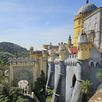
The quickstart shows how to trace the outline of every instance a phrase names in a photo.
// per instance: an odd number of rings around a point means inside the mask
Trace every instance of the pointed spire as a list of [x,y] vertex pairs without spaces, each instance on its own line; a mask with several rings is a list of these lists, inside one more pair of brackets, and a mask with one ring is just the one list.
[[87,5],[89,2],[89,0],[87,0],[86,3]]
[[71,40],[72,42],[71,35],[69,35],[68,42],[68,47],[71,47],[72,43]]

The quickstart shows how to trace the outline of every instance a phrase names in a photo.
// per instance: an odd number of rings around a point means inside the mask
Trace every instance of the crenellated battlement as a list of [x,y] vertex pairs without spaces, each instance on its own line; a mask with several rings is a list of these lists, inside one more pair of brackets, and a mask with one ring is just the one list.
[[77,54],[69,54],[68,57],[70,59],[76,59],[77,58]]
[[64,61],[66,65],[71,66],[76,66],[77,60],[78,62],[77,55],[76,54],[72,54],[67,56],[69,57]]
[[10,58],[8,59],[10,64],[10,65],[15,66],[30,65],[34,65],[34,64],[39,62],[41,59],[31,59],[27,57],[25,58],[21,57],[23,58]]

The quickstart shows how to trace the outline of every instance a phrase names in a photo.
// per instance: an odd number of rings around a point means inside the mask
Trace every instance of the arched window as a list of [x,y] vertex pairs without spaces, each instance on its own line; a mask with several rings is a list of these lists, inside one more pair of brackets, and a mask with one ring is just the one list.
[[92,62],[91,61],[90,67],[93,68],[94,67],[94,63]]
[[96,63],[96,69],[99,69],[100,68],[100,64],[98,63]]
[[76,77],[74,73],[72,80],[72,87],[71,85],[72,89],[74,87],[76,82]]

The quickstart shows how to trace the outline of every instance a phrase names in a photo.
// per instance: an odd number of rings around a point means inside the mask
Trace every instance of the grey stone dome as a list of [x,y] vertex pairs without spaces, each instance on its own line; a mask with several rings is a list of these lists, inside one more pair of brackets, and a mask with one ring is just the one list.
[[89,13],[96,9],[97,9],[96,5],[95,5],[91,3],[87,3],[79,9],[77,13],[77,15],[81,13]]

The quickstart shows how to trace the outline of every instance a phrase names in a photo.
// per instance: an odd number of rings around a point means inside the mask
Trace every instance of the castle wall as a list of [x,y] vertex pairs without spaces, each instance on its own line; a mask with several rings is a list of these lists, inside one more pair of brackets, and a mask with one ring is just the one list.
[[[70,102],[71,100],[73,89],[74,88],[73,85],[73,78],[77,69],[76,68],[76,61],[77,63],[76,55],[69,55],[67,59],[65,60],[66,70],[66,101],[64,102]],[[76,76],[75,75],[75,77],[76,77]]]
[[60,102],[65,102],[66,92],[66,70],[65,66],[64,61],[57,60],[56,62],[55,60],[55,82],[54,93],[52,98],[52,102],[57,102],[62,101]]
[[46,73],[47,62],[45,59],[44,62],[41,67],[41,64],[40,66],[41,60],[42,59],[37,59],[23,58],[9,58],[10,65],[9,70],[9,79],[10,83],[16,84],[18,87],[18,82],[22,80],[27,80],[29,83],[30,88],[33,88],[34,86],[34,84],[38,77],[40,77],[40,71],[42,70]]
[[54,62],[48,62],[48,77],[47,81],[46,88],[54,89],[54,85],[55,73],[55,67]]
[[18,85],[18,82],[22,80],[27,80],[29,82],[29,86],[33,86],[33,66],[22,66],[16,67],[17,66],[13,67],[13,73],[14,75],[13,78],[14,76],[13,80],[14,84]]
[[75,16],[74,21],[74,46],[77,46],[78,41],[76,40],[78,40],[78,36],[81,32],[83,27],[83,23],[84,19],[87,15],[87,13],[85,14],[79,14]]
[[[59,59],[55,60],[54,64],[55,68],[55,74],[53,79],[54,87],[54,92],[52,100],[52,102],[59,102],[59,100],[63,99],[58,96],[62,97],[61,94],[62,93],[64,93],[65,101],[62,102],[79,102],[79,101],[81,97],[81,84],[83,80],[90,80],[90,81],[92,84],[93,90],[95,90],[99,84],[99,81],[97,77],[97,73],[100,69],[101,63],[101,58],[100,54],[95,48],[91,48],[91,55],[89,60],[78,60],[76,55],[69,55],[64,61],[64,63],[60,64],[62,63],[58,60]],[[62,78],[63,75],[61,74],[63,71],[64,68],[65,70],[65,77]],[[73,85],[73,79],[74,75],[76,78],[74,86]],[[50,62],[50,67],[52,67],[51,64]],[[63,85],[62,83],[63,81]]]
[[102,11],[101,9],[101,14],[100,25],[101,37],[100,36],[101,40],[101,44],[100,48],[102,49]]
[[54,83],[55,81],[54,86],[57,86],[57,81],[59,77],[60,71],[60,67],[59,63],[56,63],[55,66],[55,76]]
[[73,87],[72,97],[70,102],[79,102],[79,101],[81,97],[81,84],[83,80],[89,80],[89,65],[87,60],[83,61],[78,61],[77,64],[76,70],[77,69],[75,72],[76,78],[76,82],[74,88]]
[[94,60],[101,61],[101,53],[94,47],[92,48],[91,49],[91,53],[90,51],[91,54],[90,59]]
[[94,60],[95,61],[91,60],[90,63],[90,80],[92,84],[93,91],[95,91],[99,85],[100,83],[100,81],[97,75],[97,74],[101,69],[101,65],[100,61],[98,62]]
[[73,66],[67,66],[66,69],[66,102],[70,102],[72,94],[73,89],[72,84],[72,77],[73,79],[74,73]]
[[[98,77],[97,79],[97,74],[100,69],[100,65],[97,65],[97,67],[95,61],[91,61],[90,66],[90,80],[92,84],[92,88],[95,89],[98,87],[99,83],[100,83]],[[97,83],[96,84],[96,82],[97,82]],[[93,89],[93,91],[94,91],[94,90]]]
[[[100,51],[99,53],[97,49],[93,47],[91,50],[91,55],[89,64],[90,68],[90,80],[92,84],[92,86],[95,90],[99,84],[99,80],[97,76],[97,74],[101,69],[101,55]],[[97,83],[96,84],[96,82],[97,82]]]

